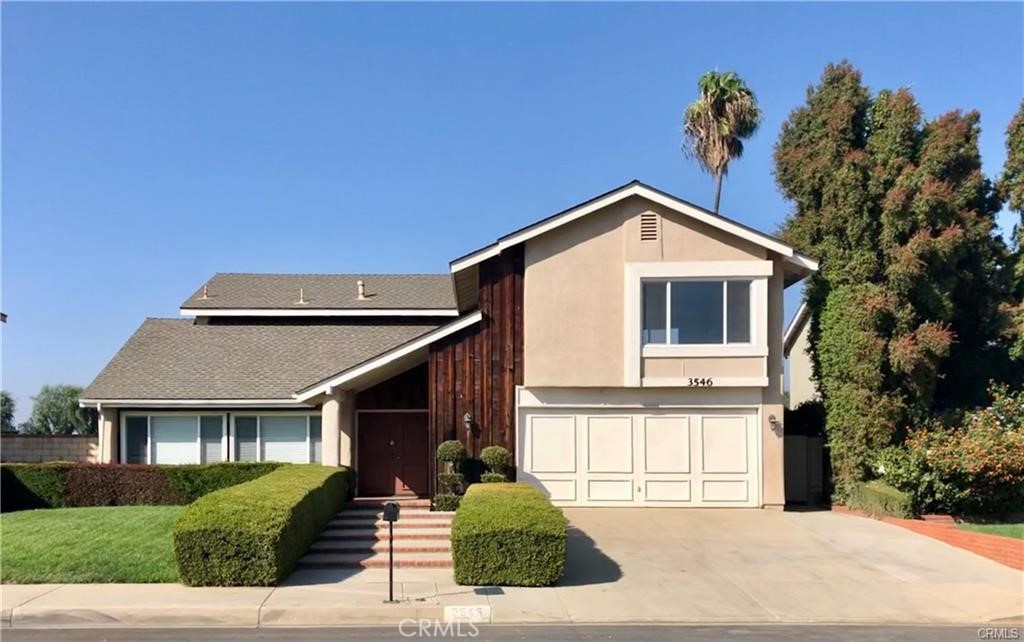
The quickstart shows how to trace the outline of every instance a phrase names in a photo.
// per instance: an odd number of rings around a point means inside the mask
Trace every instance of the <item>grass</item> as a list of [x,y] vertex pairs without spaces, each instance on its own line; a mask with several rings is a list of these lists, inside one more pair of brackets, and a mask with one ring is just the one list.
[[0,580],[5,583],[93,583],[118,582],[149,583],[178,581],[178,572],[174,556],[172,532],[175,521],[183,510],[184,506],[122,506],[31,510],[0,514]]
[[1020,539],[1024,539],[1024,522],[1019,523],[995,524],[979,524],[963,523],[959,524],[960,529],[976,532]]

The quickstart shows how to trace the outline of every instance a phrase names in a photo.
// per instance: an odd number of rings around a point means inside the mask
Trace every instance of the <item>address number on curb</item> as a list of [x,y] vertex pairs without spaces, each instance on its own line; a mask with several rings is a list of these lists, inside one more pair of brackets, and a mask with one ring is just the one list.
[[713,378],[699,378],[689,377],[688,380],[688,386],[693,387],[709,387],[713,386]]

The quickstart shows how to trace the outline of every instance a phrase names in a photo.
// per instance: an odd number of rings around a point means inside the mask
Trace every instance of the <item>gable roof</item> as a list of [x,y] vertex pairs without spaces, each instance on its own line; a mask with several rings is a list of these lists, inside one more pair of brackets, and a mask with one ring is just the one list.
[[788,357],[793,346],[798,336],[799,336],[810,317],[810,311],[806,302],[803,302],[792,320],[785,330],[783,347],[784,356]]
[[297,391],[359,365],[436,329],[439,324],[260,325],[201,325],[187,319],[150,319],[146,320],[81,395],[82,403],[110,400],[273,400],[294,402],[293,394]]
[[451,273],[456,273],[497,255],[504,249],[511,247],[590,214],[631,196],[640,196],[689,217],[782,255],[787,261],[805,270],[814,271],[818,269],[817,261],[797,252],[792,247],[773,237],[645,184],[638,180],[633,181],[499,238],[496,242],[454,260],[450,264]]
[[[261,310],[280,317],[282,312],[307,316],[342,314],[348,312],[353,315],[395,315],[450,316],[455,314],[455,299],[450,274],[289,274],[217,273],[181,305],[182,314],[213,316],[219,311],[235,314],[256,316]],[[360,280],[364,283],[366,299],[357,298],[357,284]],[[304,303],[299,302],[301,288]]]

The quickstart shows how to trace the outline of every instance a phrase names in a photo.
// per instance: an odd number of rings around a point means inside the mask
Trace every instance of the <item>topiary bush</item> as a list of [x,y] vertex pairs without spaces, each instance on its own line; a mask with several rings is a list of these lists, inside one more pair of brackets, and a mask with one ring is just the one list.
[[480,479],[481,483],[500,483],[508,481],[505,475],[500,473],[492,472],[488,472],[482,474]]
[[466,449],[462,442],[455,440],[449,440],[441,443],[437,449],[436,456],[439,461],[456,466],[466,459]]
[[350,478],[346,469],[311,464],[286,466],[255,480],[210,493],[188,506],[175,525],[174,550],[182,583],[192,586],[273,586],[286,577],[333,516],[344,504]]
[[462,498],[460,495],[452,493],[437,493],[432,500],[432,510],[437,511],[454,511],[458,509]]
[[567,522],[563,514],[538,490],[525,484],[492,484],[472,485],[464,496],[452,523],[452,550],[455,579],[458,584],[516,586],[544,586],[553,584],[564,575],[567,540]]
[[451,494],[460,495],[465,491],[466,483],[464,475],[460,473],[439,473],[437,476],[437,485],[438,493],[445,494]]
[[210,492],[258,478],[283,465],[275,462],[251,463],[226,462],[200,465],[149,465],[95,464],[55,462],[38,464],[0,464],[0,505],[3,511],[43,508],[136,505],[180,505],[189,503]]
[[849,486],[847,505],[852,508],[862,511],[875,516],[886,516],[909,519],[914,517],[913,503],[910,495],[895,488],[879,480],[854,483]]
[[495,445],[486,447],[481,451],[480,458],[490,469],[492,472],[504,475],[512,463],[512,457],[510,452],[504,447]]

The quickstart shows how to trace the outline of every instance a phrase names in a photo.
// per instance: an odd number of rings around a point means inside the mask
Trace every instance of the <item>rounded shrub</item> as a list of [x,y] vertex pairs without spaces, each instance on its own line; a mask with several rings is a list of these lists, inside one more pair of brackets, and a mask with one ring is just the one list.
[[459,495],[463,493],[466,485],[464,476],[460,473],[439,473],[437,476],[437,482],[438,492],[444,494],[452,494]]
[[457,440],[449,440],[443,442],[438,446],[436,456],[439,461],[456,465],[466,459],[466,449],[463,443]]
[[440,493],[434,496],[432,504],[432,509],[436,511],[454,511],[458,509],[461,500],[461,496],[451,493]]
[[501,446],[488,446],[481,451],[480,459],[495,473],[498,473],[503,475],[510,466],[512,461],[511,453],[505,448]]
[[504,474],[500,473],[492,472],[486,472],[481,475],[480,481],[483,483],[500,483],[508,481]]

